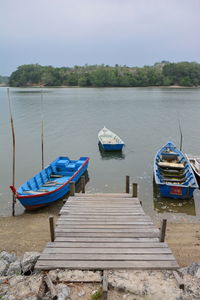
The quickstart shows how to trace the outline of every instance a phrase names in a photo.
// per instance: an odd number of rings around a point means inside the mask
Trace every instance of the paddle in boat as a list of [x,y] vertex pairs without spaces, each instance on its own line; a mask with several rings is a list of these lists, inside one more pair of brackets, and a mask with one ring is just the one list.
[[23,206],[28,210],[30,210],[45,206],[63,197],[69,190],[71,181],[76,182],[79,180],[82,175],[87,169],[89,161],[89,157],[81,157],[77,160],[71,160],[67,157],[60,156],[45,168],[33,177],[23,184],[16,190],[15,186],[10,186],[12,191]]
[[173,198],[182,199],[192,198],[194,190],[199,187],[198,185],[192,169],[186,156],[180,151],[179,151],[173,143],[169,141],[167,144],[158,151],[155,157],[154,164],[154,179],[161,197]]
[[98,135],[99,143],[102,148],[107,151],[121,151],[125,144],[124,143],[121,139],[121,138],[111,131],[104,126],[104,128],[99,131]]
[[186,154],[186,156],[188,160],[189,161],[192,168],[196,177],[197,181],[200,187],[200,156],[195,156]]

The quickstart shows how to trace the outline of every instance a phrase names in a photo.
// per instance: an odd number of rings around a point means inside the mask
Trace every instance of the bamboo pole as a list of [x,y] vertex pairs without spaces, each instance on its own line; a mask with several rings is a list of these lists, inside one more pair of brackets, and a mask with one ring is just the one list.
[[42,169],[44,169],[44,120],[43,105],[43,93],[41,89],[41,143],[42,159]]
[[[12,184],[14,188],[15,186],[15,137],[14,124],[12,115],[11,104],[10,97],[9,88],[7,88],[7,93],[9,105],[10,120],[12,133],[13,150],[13,156],[12,173]],[[15,194],[13,191],[12,202],[12,216],[15,216],[15,207],[16,199]]]

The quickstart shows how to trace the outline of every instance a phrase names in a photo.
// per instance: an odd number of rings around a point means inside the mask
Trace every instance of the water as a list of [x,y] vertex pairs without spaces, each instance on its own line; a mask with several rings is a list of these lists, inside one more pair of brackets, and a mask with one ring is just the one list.
[[[131,182],[137,182],[139,186],[139,196],[147,213],[155,216],[157,212],[161,214],[166,213],[173,217],[179,214],[189,218],[195,215],[200,216],[200,195],[199,190],[195,191],[194,200],[181,202],[172,200],[158,199],[153,196],[153,162],[156,151],[169,140],[174,141],[179,147],[180,137],[178,120],[180,120],[183,134],[183,151],[200,156],[199,122],[200,110],[200,89],[148,88],[44,88],[43,93],[44,125],[44,144],[45,166],[59,155],[66,155],[74,159],[84,156],[91,156],[88,172],[90,179],[86,187],[86,192],[125,192],[125,176],[130,175]],[[40,170],[41,166],[41,100],[40,89],[34,88],[13,88],[10,90],[16,138],[16,183],[17,187]],[[11,193],[8,186],[12,183],[12,141],[6,88],[0,88],[0,164],[1,168],[0,175],[0,201],[1,215],[11,215]],[[119,135],[124,141],[126,146],[122,154],[112,154],[101,152],[98,146],[97,133],[104,125]],[[17,207],[17,214],[23,213],[23,208],[18,202]]]

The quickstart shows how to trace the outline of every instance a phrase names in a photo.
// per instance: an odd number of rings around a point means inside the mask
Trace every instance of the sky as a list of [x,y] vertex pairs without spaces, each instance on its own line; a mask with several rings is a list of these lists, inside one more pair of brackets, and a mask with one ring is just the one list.
[[200,63],[200,0],[0,0],[0,75],[9,75],[21,65],[30,64],[51,65],[55,67],[94,64],[138,66],[150,65],[165,60],[173,62],[188,61],[194,61]]

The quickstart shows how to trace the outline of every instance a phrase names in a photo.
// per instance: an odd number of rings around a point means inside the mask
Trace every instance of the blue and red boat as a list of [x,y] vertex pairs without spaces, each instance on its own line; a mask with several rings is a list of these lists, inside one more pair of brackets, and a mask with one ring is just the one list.
[[23,184],[16,190],[16,187],[10,186],[11,189],[15,195],[15,196],[26,209],[30,210],[45,206],[63,197],[69,190],[71,181],[76,182],[79,180],[83,173],[87,170],[89,161],[89,157],[81,157],[77,160],[71,160],[67,157],[60,156],[45,168],[33,177]]
[[198,186],[195,176],[188,160],[184,154],[179,150],[176,147],[170,140],[167,144],[158,151],[155,157],[154,164],[154,177],[159,193],[161,197],[183,199],[192,198],[194,190],[199,187]]

